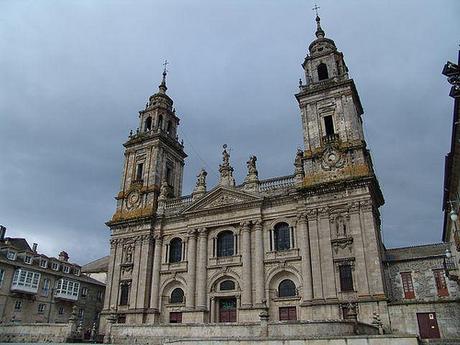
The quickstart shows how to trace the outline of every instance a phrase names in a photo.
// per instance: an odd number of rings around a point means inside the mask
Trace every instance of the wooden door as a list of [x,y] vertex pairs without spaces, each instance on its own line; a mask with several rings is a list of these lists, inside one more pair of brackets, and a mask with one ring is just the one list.
[[417,318],[419,329],[421,339],[425,339],[440,338],[440,334],[438,326],[436,317],[436,313],[417,313]]
[[231,322],[236,322],[236,298],[227,298],[223,299],[219,299],[219,322],[224,322],[222,323]]
[[170,312],[170,323],[182,323],[182,312]]

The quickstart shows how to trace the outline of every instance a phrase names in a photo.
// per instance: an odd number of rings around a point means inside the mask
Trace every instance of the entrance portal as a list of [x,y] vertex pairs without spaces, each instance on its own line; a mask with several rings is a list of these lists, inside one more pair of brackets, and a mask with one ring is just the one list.
[[236,298],[232,297],[233,298],[220,298],[219,301],[219,322],[225,323],[228,322],[236,322]]

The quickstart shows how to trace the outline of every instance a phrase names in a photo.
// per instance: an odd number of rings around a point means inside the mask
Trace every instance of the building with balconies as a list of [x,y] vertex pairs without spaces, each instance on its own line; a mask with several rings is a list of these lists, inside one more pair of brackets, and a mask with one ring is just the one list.
[[69,262],[69,256],[63,251],[56,257],[50,257],[38,252],[38,245],[34,244],[30,247],[26,239],[5,237],[6,228],[0,225],[0,323],[67,323],[72,312],[73,306],[77,307],[79,322],[84,332],[90,332],[94,324],[98,324],[99,313],[102,309],[105,289],[105,284],[81,273],[81,265]]

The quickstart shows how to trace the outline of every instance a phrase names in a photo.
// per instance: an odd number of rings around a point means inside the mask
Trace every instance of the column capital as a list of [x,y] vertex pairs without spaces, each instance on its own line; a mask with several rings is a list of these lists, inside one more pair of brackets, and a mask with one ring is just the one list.
[[197,233],[197,229],[195,229],[191,228],[193,229],[188,229],[187,232],[187,237],[191,238],[192,237],[196,237]]
[[199,228],[197,229],[198,233],[198,236],[201,237],[206,237],[207,235],[207,228],[205,227],[201,228]]
[[306,211],[307,217],[312,218],[316,217],[318,214],[318,210],[316,209],[310,209]]
[[161,234],[157,233],[153,235],[153,237],[155,241],[156,244],[161,244],[163,240],[163,236]]
[[302,212],[297,214],[297,223],[302,224],[306,223],[307,219],[307,214],[306,212]]
[[244,221],[246,222],[241,222],[240,225],[242,231],[245,232],[249,232],[250,230],[250,222]]
[[259,219],[260,220],[256,220],[252,222],[254,227],[254,230],[262,230],[263,226],[263,221]]

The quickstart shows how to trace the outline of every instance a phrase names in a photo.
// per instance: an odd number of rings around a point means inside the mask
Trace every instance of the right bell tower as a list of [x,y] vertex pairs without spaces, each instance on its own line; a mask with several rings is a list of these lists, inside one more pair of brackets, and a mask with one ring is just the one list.
[[307,187],[323,183],[367,176],[374,177],[374,173],[370,154],[366,147],[363,131],[362,120],[363,109],[353,80],[349,78],[348,69],[345,63],[343,54],[339,52],[333,40],[325,37],[325,33],[321,26],[319,15],[316,15],[316,38],[309,46],[309,52],[302,65],[305,72],[305,84],[300,80],[299,86],[300,92],[295,95],[298,101],[301,112],[304,145],[303,166],[305,175],[303,186]]

